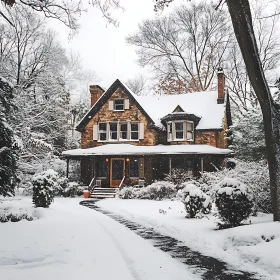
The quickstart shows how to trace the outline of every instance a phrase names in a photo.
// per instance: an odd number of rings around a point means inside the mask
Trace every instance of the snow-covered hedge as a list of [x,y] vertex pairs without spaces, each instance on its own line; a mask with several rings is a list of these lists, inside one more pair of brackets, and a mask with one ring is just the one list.
[[117,194],[119,198],[124,199],[136,199],[138,195],[137,194],[140,190],[141,189],[135,186],[126,186],[118,190]]
[[201,213],[206,214],[210,213],[212,206],[211,198],[200,189],[200,188],[193,184],[187,183],[182,184],[183,188],[182,189],[178,191],[177,198],[183,202],[187,213],[187,217],[192,218],[196,217],[197,214]]
[[54,194],[54,188],[57,187],[57,181],[58,173],[51,169],[48,170],[34,175],[32,179],[33,189],[33,203],[34,203],[36,207],[43,207],[47,208],[53,202]]
[[218,210],[218,214],[221,221],[221,223],[218,223],[219,227],[222,228],[235,227],[240,225],[243,221],[247,219],[252,212],[253,204],[253,193],[250,188],[243,183],[233,178],[224,178],[216,187],[216,198],[215,202]]
[[247,162],[243,161],[230,159],[230,161],[234,161],[237,166],[233,169],[227,169],[227,168],[213,172],[204,172],[201,177],[197,182],[202,190],[208,193],[208,191],[214,200],[215,194],[215,186],[226,177],[234,178],[242,182],[246,185],[249,186],[253,193],[254,199],[254,212],[260,211],[266,213],[272,213],[269,175],[268,166],[266,161],[251,162]]
[[78,184],[79,183],[73,182],[69,182],[66,187],[63,191],[63,196],[66,197],[72,197],[79,196],[83,195],[83,189],[84,191],[83,187]]
[[138,187],[125,187],[118,191],[118,197],[124,199],[141,199],[156,200],[171,199],[176,197],[177,191],[176,186],[173,184],[169,182],[163,181],[159,181],[145,187],[140,188]]
[[23,212],[19,213],[15,213],[4,212],[0,213],[0,222],[3,223],[10,221],[13,222],[17,222],[23,220],[32,221],[33,219],[33,217],[29,215],[28,214]]

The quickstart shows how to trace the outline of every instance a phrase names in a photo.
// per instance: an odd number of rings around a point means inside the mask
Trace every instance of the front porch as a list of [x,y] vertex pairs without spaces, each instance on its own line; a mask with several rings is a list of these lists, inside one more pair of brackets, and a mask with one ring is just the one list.
[[146,146],[137,146],[126,144],[108,144],[102,146],[86,149],[77,149],[64,152],[63,154],[67,159],[67,177],[69,177],[69,165],[71,160],[79,160],[81,169],[81,180],[85,185],[96,186],[103,188],[117,188],[124,184],[132,185],[149,184],[157,180],[162,180],[175,169],[181,170],[191,176],[198,176],[204,171],[214,171],[216,167],[223,166],[224,158],[232,156],[232,151],[227,149],[221,149],[205,145],[186,145],[174,146],[170,145]]

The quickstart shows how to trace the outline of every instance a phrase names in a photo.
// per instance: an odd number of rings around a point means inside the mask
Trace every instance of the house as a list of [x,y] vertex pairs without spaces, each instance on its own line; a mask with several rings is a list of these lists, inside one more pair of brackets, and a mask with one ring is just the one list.
[[91,107],[75,129],[81,133],[81,149],[65,151],[63,155],[67,158],[68,166],[70,160],[81,160],[81,180],[86,184],[97,182],[103,187],[119,187],[122,182],[138,184],[139,180],[148,184],[163,178],[174,169],[182,169],[190,175],[198,175],[205,170],[212,171],[214,167],[223,165],[225,157],[232,156],[232,151],[227,149],[228,145],[226,131],[231,124],[231,117],[229,97],[225,87],[225,80],[223,71],[219,68],[218,75],[218,91],[196,92],[178,95],[164,95],[136,96],[121,80],[116,80],[106,92],[98,85],[90,85]]

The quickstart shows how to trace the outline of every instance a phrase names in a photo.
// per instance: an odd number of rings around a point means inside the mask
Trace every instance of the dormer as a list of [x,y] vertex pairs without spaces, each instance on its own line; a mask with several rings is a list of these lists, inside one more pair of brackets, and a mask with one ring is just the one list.
[[167,133],[167,140],[168,142],[177,141],[194,141],[194,130],[201,118],[193,114],[185,113],[179,104],[173,111],[173,112],[167,115],[161,119],[162,124],[166,127]]

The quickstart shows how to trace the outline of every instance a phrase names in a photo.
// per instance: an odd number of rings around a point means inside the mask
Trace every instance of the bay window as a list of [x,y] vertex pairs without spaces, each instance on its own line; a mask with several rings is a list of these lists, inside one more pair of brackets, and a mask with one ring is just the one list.
[[171,121],[167,123],[167,137],[168,141],[193,141],[194,139],[194,125],[192,121]]

